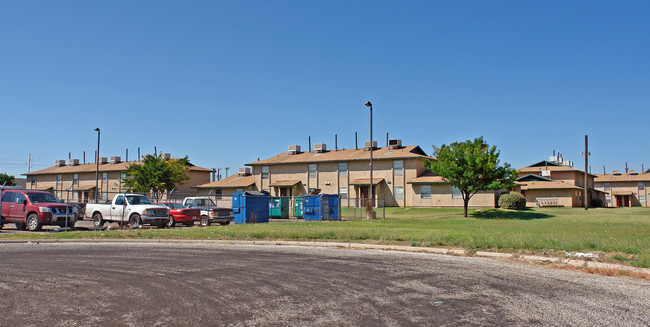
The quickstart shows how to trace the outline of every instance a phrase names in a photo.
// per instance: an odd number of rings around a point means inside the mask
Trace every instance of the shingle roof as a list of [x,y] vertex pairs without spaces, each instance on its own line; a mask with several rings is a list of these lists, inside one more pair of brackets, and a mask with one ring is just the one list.
[[[337,162],[346,161],[370,160],[370,151],[362,149],[347,149],[345,150],[328,151],[323,153],[313,152],[305,152],[297,154],[290,154],[286,152],[281,153],[273,157],[267,159],[246,164],[247,166],[266,165],[273,165],[297,163]],[[388,160],[418,158],[424,158],[435,159],[429,156],[418,146],[406,146],[398,149],[390,149],[386,147],[380,148],[373,150],[373,160]]]
[[244,176],[236,174],[221,180],[199,185],[195,186],[195,188],[246,188],[255,183],[254,179],[252,175],[248,175]]
[[650,181],[650,173],[643,173],[641,174],[634,174],[636,175],[628,174],[622,174],[618,175],[610,174],[597,174],[594,182],[633,182]]
[[[576,172],[582,174],[583,174],[583,171],[572,167],[566,166],[559,166],[555,165],[551,166],[547,166],[530,166],[517,169],[520,172],[524,173],[528,173],[539,172],[547,170],[552,172],[555,171],[567,171]],[[595,176],[597,175],[590,174],[588,175]]]
[[[27,176],[36,175],[59,174],[84,173],[96,172],[96,163],[90,163],[88,164],[82,164],[74,166],[70,165],[62,166],[53,166],[40,170],[22,174]],[[130,161],[126,162],[114,163],[99,164],[99,172],[126,171],[129,165],[134,164],[140,164],[140,161]],[[212,169],[205,168],[196,166],[192,164],[189,164],[189,170],[192,171],[213,172]]]

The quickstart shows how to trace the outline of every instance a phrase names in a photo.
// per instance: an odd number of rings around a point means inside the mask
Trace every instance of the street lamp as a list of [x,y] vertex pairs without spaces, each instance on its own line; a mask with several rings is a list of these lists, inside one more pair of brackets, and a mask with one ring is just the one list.
[[99,168],[100,142],[100,135],[101,133],[99,128],[98,127],[94,129],[98,134],[98,142],[96,158],[96,179],[95,198],[95,203],[98,203],[98,191],[99,193],[98,185],[99,176],[98,172],[99,172],[98,166]]
[[374,207],[373,186],[373,147],[374,149],[373,142],[373,130],[372,109],[372,105],[370,101],[368,101],[364,104],[370,109],[370,180],[369,197],[371,202],[371,206],[370,207],[372,212],[372,207]]

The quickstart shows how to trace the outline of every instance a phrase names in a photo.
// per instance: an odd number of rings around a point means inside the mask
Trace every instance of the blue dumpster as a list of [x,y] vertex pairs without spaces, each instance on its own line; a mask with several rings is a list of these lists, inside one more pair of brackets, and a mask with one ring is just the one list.
[[319,195],[307,195],[303,197],[303,215],[305,221],[339,220],[338,209],[338,195],[321,194]]
[[265,192],[249,191],[237,192],[233,194],[232,202],[233,206],[234,222],[236,224],[249,223],[265,223],[269,222],[269,194]]

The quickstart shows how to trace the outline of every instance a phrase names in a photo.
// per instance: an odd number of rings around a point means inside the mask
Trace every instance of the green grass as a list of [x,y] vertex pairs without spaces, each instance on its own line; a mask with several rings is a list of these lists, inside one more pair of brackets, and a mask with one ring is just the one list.
[[[609,261],[627,263],[639,267],[650,267],[650,208],[597,208],[586,211],[579,208],[538,208],[521,211],[507,211],[495,209],[472,209],[469,218],[462,218],[462,209],[451,208],[386,208],[386,220],[367,220],[332,222],[296,222],[218,226],[206,228],[150,230],[118,230],[98,232],[39,233],[1,236],[1,238],[139,238],[162,239],[229,239],[316,240],[410,245],[417,246],[439,246],[460,247],[471,250],[494,250],[504,252],[552,253],[562,255],[566,252],[598,252]],[[636,258],[630,259],[635,254]]]

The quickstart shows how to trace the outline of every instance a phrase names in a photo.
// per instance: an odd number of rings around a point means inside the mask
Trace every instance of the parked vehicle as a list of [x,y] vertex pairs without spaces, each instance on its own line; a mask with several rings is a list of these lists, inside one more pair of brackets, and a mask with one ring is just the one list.
[[138,228],[145,224],[149,224],[160,228],[164,228],[168,222],[169,210],[166,206],[153,204],[149,199],[142,195],[136,194],[126,194],[123,193],[115,195],[110,204],[98,204],[88,203],[85,209],[86,217],[92,218],[94,226],[98,227],[104,225],[106,221],[114,221],[121,225],[129,224],[133,228]]
[[157,204],[166,206],[169,210],[169,221],[167,224],[168,227],[174,227],[176,223],[180,223],[189,226],[193,226],[195,221],[200,221],[201,217],[201,210],[197,208],[190,208],[179,203],[165,202]]
[[1,216],[5,223],[14,223],[17,229],[22,230],[38,231],[45,225],[58,225],[61,227],[74,227],[77,220],[78,213],[74,206],[64,204],[52,194],[44,191],[26,190],[4,190],[2,193],[2,203]]
[[183,205],[193,208],[197,208],[201,209],[201,217],[200,225],[205,227],[213,223],[218,223],[222,225],[227,225],[234,220],[233,210],[229,208],[217,207],[213,200],[207,197],[186,197],[183,202]]

